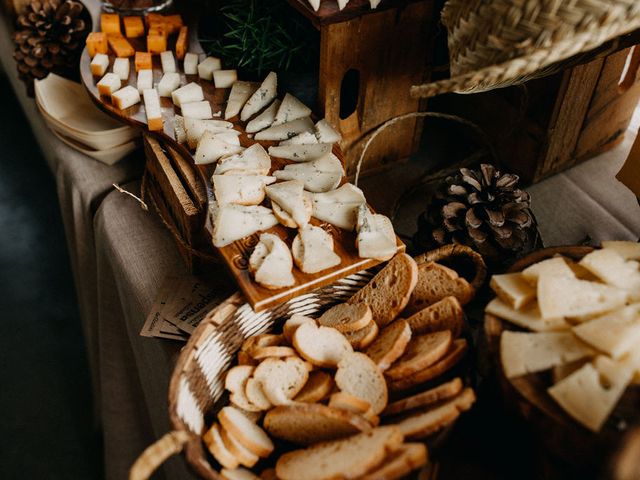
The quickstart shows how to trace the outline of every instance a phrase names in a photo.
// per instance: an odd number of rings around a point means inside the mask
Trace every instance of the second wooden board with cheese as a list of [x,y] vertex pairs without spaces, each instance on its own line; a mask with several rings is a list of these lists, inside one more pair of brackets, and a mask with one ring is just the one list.
[[[81,72],[84,84],[100,107],[127,122],[138,126],[173,145],[184,157],[193,159],[207,186],[209,200],[206,227],[212,241],[245,295],[256,311],[272,307],[287,300],[389,259],[405,247],[396,236],[388,218],[371,211],[361,190],[346,180],[338,133],[325,119],[315,122],[311,117],[311,110],[293,95],[278,91],[277,74],[271,71],[261,83],[237,80],[237,72],[216,58],[182,51],[186,28],[173,17],[154,16],[146,20],[148,37],[126,39],[119,33],[116,44],[123,48],[126,42],[136,51],[135,58],[117,58],[109,51],[108,62],[97,54],[91,59],[88,48],[83,54]],[[122,80],[121,88],[99,89],[98,84],[103,77],[115,73]],[[158,51],[158,35],[163,36],[168,50]],[[125,78],[122,60],[133,63]],[[141,58],[151,54],[151,68]]]

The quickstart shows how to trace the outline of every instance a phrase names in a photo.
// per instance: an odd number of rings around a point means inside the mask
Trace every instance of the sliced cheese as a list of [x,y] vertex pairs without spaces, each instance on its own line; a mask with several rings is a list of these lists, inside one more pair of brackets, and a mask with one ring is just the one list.
[[246,133],[255,133],[260,131],[272,125],[273,122],[278,109],[281,103],[279,99],[275,99],[265,110],[250,121],[248,123],[246,126]]
[[538,306],[535,302],[517,310],[498,297],[492,300],[485,308],[485,312],[516,325],[530,330],[542,332],[547,331],[560,331],[572,328],[563,318],[550,318],[546,319],[542,318]]
[[310,5],[311,5],[314,10],[314,11],[318,11],[318,10],[320,6],[320,0],[309,0]]
[[353,230],[356,226],[358,207],[366,202],[363,192],[353,184],[347,183],[335,190],[324,193],[316,193],[312,194],[313,206],[313,216],[318,219],[329,223],[345,230]]
[[311,113],[311,109],[291,94],[287,93],[284,98],[277,112],[273,125],[279,125],[287,123],[297,119],[308,117]]
[[305,206],[304,195],[304,184],[296,180],[292,180],[271,185],[266,187],[266,193],[269,198],[274,201],[285,211],[290,215],[299,227],[302,227],[308,223],[310,219],[310,213]]
[[345,9],[344,8],[347,4],[350,1],[348,0],[336,0],[338,1],[338,4],[339,10]]
[[[279,143],[280,146],[291,145],[306,145],[315,144],[319,143],[315,135],[309,132],[304,132],[297,135],[287,140],[284,140]],[[326,143],[331,143],[330,141]]]
[[336,143],[341,141],[342,139],[341,135],[330,125],[326,119],[322,119],[315,124],[315,135],[319,143]]
[[293,262],[289,249],[285,243],[276,235],[267,233],[262,233],[259,240],[249,260],[250,267],[254,274],[255,281],[267,288],[272,289],[277,289],[287,287],[295,284],[295,279],[292,274]]
[[640,346],[640,304],[634,304],[611,312],[579,325],[573,328],[574,333],[581,339],[592,346],[616,359],[621,357],[632,350]]
[[275,182],[275,177],[258,175],[214,175],[211,177],[215,198],[219,205],[222,205],[230,203],[242,205],[258,205],[264,200],[265,194],[265,186]]
[[273,125],[266,129],[255,134],[255,140],[262,140],[279,141],[291,138],[303,132],[313,132],[313,123],[309,117],[294,120],[294,121],[279,125]]
[[602,356],[597,358],[594,364],[587,364],[548,389],[550,396],[570,415],[584,426],[595,432],[599,431],[615,407],[630,382],[632,373],[629,367]]
[[529,284],[523,277],[520,272],[497,275],[493,275],[490,282],[491,287],[498,297],[515,308],[519,309],[530,303],[536,296],[536,289]]
[[388,217],[380,214],[373,214],[369,209],[367,205],[363,203],[358,208],[358,212],[356,229],[358,233],[356,239],[356,245],[358,249],[358,255],[362,258],[371,258],[383,261],[389,260],[396,254],[397,250],[396,238],[392,223]]
[[271,160],[268,154],[259,143],[255,143],[238,154],[221,158],[218,163],[214,172],[215,175],[243,173],[257,175],[267,175],[271,167]]
[[203,101],[204,99],[204,95],[202,87],[194,81],[175,90],[171,94],[172,100],[175,105],[179,107],[183,104],[187,103]]
[[[216,133],[221,133],[229,130],[236,131],[232,129],[233,125],[232,123],[222,120],[204,119],[197,119],[186,117],[184,119],[184,126],[188,143],[190,148],[195,148],[205,132],[208,131]],[[237,132],[238,136],[241,132]]]
[[615,251],[610,249],[602,249],[600,250],[595,250],[583,257],[579,264],[584,267],[600,279],[608,284],[629,290],[640,291],[640,273],[638,261],[627,260]]
[[541,371],[547,370],[557,365],[561,365],[594,355],[595,351],[581,341],[571,332],[538,332],[534,333],[506,331],[502,334],[500,343],[501,361],[506,376],[510,378]]
[[[291,215],[279,206],[276,202],[272,200],[271,204],[274,214],[280,223],[285,226],[289,228],[298,228],[297,224]],[[304,192],[303,199],[304,205],[309,217],[311,216],[313,207],[312,202],[310,195],[306,192]]]
[[213,232],[212,239],[214,246],[219,247],[225,246],[233,242],[260,231],[266,230],[278,224],[278,222],[270,209],[260,206],[245,206],[230,204],[218,206],[213,212]]
[[640,260],[640,243],[636,242],[626,241],[602,241],[602,248],[608,250],[612,250],[616,252],[620,255],[627,260]]
[[308,224],[299,229],[299,233],[294,239],[292,246],[292,250],[295,262],[299,269],[304,272],[311,274],[319,272],[335,266],[341,264],[341,259],[333,250],[334,244],[332,236],[322,228]]
[[533,286],[536,286],[539,277],[541,273],[548,273],[551,275],[559,276],[569,278],[576,278],[573,272],[566,262],[564,258],[560,257],[554,257],[537,263],[528,267],[522,271],[523,278]]
[[239,114],[245,103],[257,89],[259,85],[255,82],[237,81],[233,85],[230,92],[225,111],[224,118],[227,120],[234,117]]
[[333,144],[328,143],[326,144],[299,144],[287,145],[271,146],[268,150],[270,155],[274,157],[282,158],[298,162],[302,162],[316,159],[329,154],[332,150]]
[[270,72],[266,77],[260,86],[251,96],[247,101],[242,109],[240,117],[241,121],[246,121],[267,106],[276,98],[277,92],[277,74],[274,72]]
[[211,119],[213,115],[212,113],[211,106],[209,102],[205,100],[205,101],[182,103],[180,108],[183,116],[189,118],[206,120]]
[[215,133],[208,131],[206,131],[201,138],[198,144],[194,158],[195,164],[207,164],[215,162],[220,158],[227,155],[231,155],[239,153],[245,149],[243,147],[226,142],[217,137]]
[[303,163],[286,165],[283,170],[276,171],[272,174],[280,180],[299,180],[303,182],[305,190],[316,193],[323,192],[327,192],[338,187],[345,173],[341,162],[336,156],[331,153],[318,159],[308,162]]

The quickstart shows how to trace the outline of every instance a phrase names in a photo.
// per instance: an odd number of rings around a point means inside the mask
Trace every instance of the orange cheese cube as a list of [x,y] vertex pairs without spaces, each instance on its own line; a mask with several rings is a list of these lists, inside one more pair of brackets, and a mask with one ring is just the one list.
[[145,28],[141,17],[133,16],[123,17],[123,22],[125,30],[126,37],[130,38],[134,38],[143,37],[145,33]]
[[167,50],[167,37],[163,35],[147,35],[147,52],[154,54],[159,54],[162,52]]
[[131,45],[121,34],[111,34],[107,36],[109,45],[116,55],[118,57],[123,57],[125,58],[134,56],[135,52],[134,48]]
[[164,17],[164,22],[168,27],[169,35],[181,29],[184,24],[180,15],[169,15]]
[[108,46],[107,35],[102,32],[92,32],[87,36],[86,43],[87,49],[90,56],[92,59],[97,53],[108,54]]
[[162,36],[167,37],[168,35],[168,31],[167,26],[163,23],[161,24],[154,24],[149,27],[148,32],[148,36]]
[[161,118],[151,118],[153,119],[148,119],[148,127],[150,131],[159,131],[163,130],[163,119]]
[[120,19],[118,14],[101,13],[101,31],[108,34],[121,34],[120,23]]
[[182,60],[187,52],[188,44],[188,27],[186,26],[181,27],[177,40],[175,48],[176,56],[179,60]]
[[137,51],[135,54],[135,59],[134,63],[136,72],[142,70],[152,70],[152,54],[148,52],[141,52]]
[[151,27],[152,24],[157,23],[164,23],[164,16],[160,14],[156,13],[150,13],[145,16],[145,21],[147,25],[147,27]]

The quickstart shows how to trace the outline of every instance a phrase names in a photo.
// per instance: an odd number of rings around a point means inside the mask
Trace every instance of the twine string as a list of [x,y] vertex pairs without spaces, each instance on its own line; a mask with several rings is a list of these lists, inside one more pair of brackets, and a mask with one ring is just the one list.
[[[133,193],[126,190],[116,183],[112,183],[113,187],[119,192],[121,193],[129,196],[136,200],[144,211],[148,211],[148,206],[141,197],[139,197],[134,194]],[[142,191],[141,193],[141,194],[143,198]]]

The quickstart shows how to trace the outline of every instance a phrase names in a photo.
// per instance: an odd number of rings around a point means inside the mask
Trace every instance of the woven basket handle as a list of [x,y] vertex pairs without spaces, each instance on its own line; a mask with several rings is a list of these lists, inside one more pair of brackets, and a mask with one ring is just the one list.
[[487,267],[481,255],[474,250],[467,246],[459,244],[449,244],[415,257],[416,262],[419,264],[429,262],[437,262],[441,260],[453,257],[467,257],[472,261],[475,268],[475,275],[470,284],[476,291],[480,289],[484,283],[487,273]]
[[146,448],[138,458],[130,469],[129,480],[146,480],[170,457],[182,451],[185,444],[190,440],[191,436],[188,432],[175,430],[166,434],[160,439],[153,444]]

